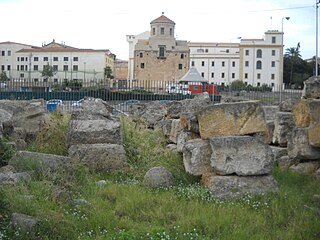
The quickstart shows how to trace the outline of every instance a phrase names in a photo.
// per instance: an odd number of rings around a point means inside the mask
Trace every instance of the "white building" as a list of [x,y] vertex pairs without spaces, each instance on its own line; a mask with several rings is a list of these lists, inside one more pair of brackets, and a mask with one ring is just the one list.
[[241,39],[240,43],[217,43],[213,42],[209,43],[201,42],[190,42],[188,43],[190,51],[190,67],[196,67],[203,77],[209,80],[210,83],[227,85],[236,80],[240,80],[247,84],[255,86],[260,86],[264,84],[275,87],[276,90],[281,86],[282,80],[283,52],[283,48],[282,41],[283,33],[278,31],[267,31],[263,39]]
[[42,73],[44,67],[48,64],[53,67],[55,74],[51,79],[55,82],[62,79],[75,80],[91,79],[91,80],[104,78],[104,68],[106,67],[107,55],[111,55],[110,50],[104,50],[82,49],[71,47],[64,44],[59,44],[54,41],[41,47],[32,46],[9,42],[0,43],[0,65],[2,70],[6,71],[8,77],[14,79],[18,78],[31,79],[35,82],[43,80]]

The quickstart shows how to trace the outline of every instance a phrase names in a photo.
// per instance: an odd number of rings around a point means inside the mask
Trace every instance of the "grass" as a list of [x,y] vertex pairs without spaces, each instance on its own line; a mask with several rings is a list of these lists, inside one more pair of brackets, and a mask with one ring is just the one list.
[[[26,184],[20,184],[0,187],[0,239],[229,239],[260,239],[320,239],[320,226],[319,215],[310,208],[319,208],[320,204],[314,200],[313,195],[320,194],[319,181],[311,177],[289,172],[283,172],[276,168],[273,173],[279,184],[280,192],[276,194],[268,194],[256,196],[248,195],[238,200],[222,200],[216,199],[200,184],[198,179],[186,174],[183,168],[182,157],[178,154],[165,149],[166,141],[160,132],[154,132],[125,119],[122,123],[124,130],[124,141],[130,164],[128,171],[105,174],[90,174],[81,163],[59,172],[57,176],[48,176],[38,177]],[[142,182],[143,176],[150,167],[163,165],[170,170],[175,177],[177,185],[170,188],[156,189],[149,189],[143,186]],[[39,222],[35,234],[21,232],[12,228],[9,223],[12,212],[24,213],[36,217]],[[55,188],[66,189],[72,193],[72,199],[85,199],[89,204],[76,205],[72,200],[54,197]],[[106,184],[102,186],[95,184],[99,180],[106,180]]]

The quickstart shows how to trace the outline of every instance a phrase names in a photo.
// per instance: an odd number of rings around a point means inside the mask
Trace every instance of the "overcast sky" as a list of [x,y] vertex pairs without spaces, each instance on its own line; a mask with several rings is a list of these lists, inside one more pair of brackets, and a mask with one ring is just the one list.
[[198,0],[194,1],[188,0],[118,0],[114,1],[98,0],[85,1],[81,0],[0,0],[0,42],[9,41],[39,46],[44,42],[49,44],[53,39],[60,44],[63,40],[67,45],[80,48],[105,49],[110,49],[119,59],[128,60],[128,44],[126,40],[126,35],[135,35],[150,30],[150,22],[160,16],[162,12],[176,23],[175,29],[176,39],[194,42],[238,42],[237,37],[248,38],[262,38],[265,31],[272,29],[281,31],[283,17],[290,17],[290,20],[283,20],[284,40],[285,48],[296,47],[299,41],[302,58],[306,59],[316,55],[316,0]]

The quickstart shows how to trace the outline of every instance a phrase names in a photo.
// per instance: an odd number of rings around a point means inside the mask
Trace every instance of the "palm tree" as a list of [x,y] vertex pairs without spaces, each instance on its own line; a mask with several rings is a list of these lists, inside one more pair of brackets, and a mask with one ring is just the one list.
[[293,65],[298,62],[301,61],[301,55],[299,50],[300,46],[298,43],[298,45],[295,49],[295,47],[287,48],[284,57],[288,59],[289,60],[291,64],[290,71],[290,86],[292,82],[293,70]]

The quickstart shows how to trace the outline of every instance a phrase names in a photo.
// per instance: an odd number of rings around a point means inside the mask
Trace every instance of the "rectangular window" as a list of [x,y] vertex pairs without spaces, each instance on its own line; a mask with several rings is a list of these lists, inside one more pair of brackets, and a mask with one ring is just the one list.
[[249,50],[245,50],[245,55],[248,56],[249,56]]
[[17,61],[20,61],[20,57],[17,57]]
[[152,30],[152,35],[155,35],[156,33],[155,29],[156,30],[154,27]]
[[139,53],[140,58],[143,58],[143,53]]
[[63,67],[63,71],[68,71],[68,65],[64,65]]
[[20,67],[21,66],[17,65],[17,70],[20,71]]
[[275,44],[276,42],[276,37],[274,35],[272,38],[272,43]]
[[68,61],[68,57],[64,57],[63,60],[64,61]]
[[235,67],[235,61],[232,61],[232,67]]
[[43,60],[44,61],[48,61],[48,57],[44,57]]
[[232,73],[232,79],[236,78],[235,77],[235,73]]
[[24,78],[24,73],[20,73],[20,78]]
[[25,71],[28,71],[28,65],[25,65]]
[[24,65],[21,65],[20,67],[20,71],[24,71]]
[[37,71],[38,71],[38,65],[34,65],[34,69],[32,70]]
[[179,63],[178,68],[180,71],[183,67],[183,65],[181,64],[180,65]]
[[28,61],[28,57],[27,58],[26,56],[25,61]]
[[214,72],[211,73],[211,78],[214,78]]
[[144,63],[140,63],[140,68],[143,69],[145,68],[145,64]]
[[53,69],[54,71],[58,71],[58,65],[53,65]]
[[58,57],[53,57],[53,61],[58,61]]
[[165,56],[165,46],[159,46],[159,58],[164,58]]
[[271,79],[274,80],[275,78],[275,74],[271,74]]
[[259,87],[260,86],[260,82],[257,82],[257,86]]
[[271,86],[274,87],[274,83],[271,83]]
[[38,57],[34,57],[34,61],[38,61],[39,60]]
[[191,64],[192,67],[196,66],[195,65],[194,61],[192,61]]
[[245,61],[245,67],[249,67],[249,61]]
[[204,72],[203,73],[202,71],[201,76],[204,77]]
[[5,56],[5,51],[1,51],[1,55],[4,56]]
[[163,35],[164,35],[164,27],[161,27],[160,30],[160,34]]
[[173,30],[174,29],[170,28],[170,36],[174,35],[173,34]]
[[225,77],[225,73],[221,73],[221,78],[224,78]]
[[201,64],[203,66],[205,66],[205,62],[203,60]]
[[212,61],[211,64],[211,66],[214,66],[214,61]]
[[78,71],[78,65],[73,65],[73,71]]
[[245,73],[244,78],[247,79],[248,79],[248,73]]
[[40,79],[36,78],[35,77],[34,82],[38,82],[39,80]]
[[73,57],[73,61],[78,61],[78,57]]
[[257,79],[261,79],[261,74],[259,72],[257,75]]
[[1,65],[1,70],[4,71],[5,71],[5,65]]
[[11,56],[11,50],[8,50],[8,56]]
[[222,62],[222,67],[226,66],[225,65],[225,62],[223,60]]
[[271,67],[275,67],[275,61],[272,61],[271,63]]
[[21,57],[21,61],[24,61],[24,57]]
[[272,50],[271,55],[274,56],[275,56],[276,51],[274,50]]
[[10,71],[11,69],[11,65],[7,65],[7,71]]

